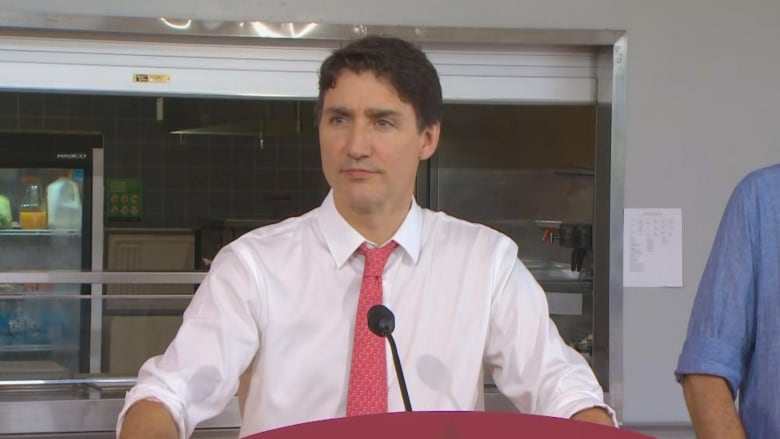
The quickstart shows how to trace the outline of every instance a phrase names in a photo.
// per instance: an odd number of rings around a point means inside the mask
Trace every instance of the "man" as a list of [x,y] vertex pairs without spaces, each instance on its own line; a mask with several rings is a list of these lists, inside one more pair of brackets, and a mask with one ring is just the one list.
[[418,163],[434,154],[439,141],[442,95],[437,73],[424,54],[409,43],[391,38],[367,37],[334,52],[321,66],[317,109],[323,170],[331,189],[322,206],[305,214],[246,234],[221,250],[185,314],[182,327],[164,355],[146,361],[120,415],[121,437],[188,437],[198,423],[219,413],[236,393],[241,375],[242,436],[287,425],[354,414],[404,410],[384,340],[367,332],[365,312],[371,301],[387,305],[396,314],[396,338],[414,410],[472,410],[479,407],[483,363],[491,369],[495,382],[522,411],[613,424],[613,414],[603,402],[601,390],[586,362],[563,342],[549,317],[544,293],[517,257],[517,247],[510,239],[488,228],[419,208],[413,197]]
[[[780,353],[780,164],[752,172],[737,185],[727,205],[696,296],[689,324],[687,337],[675,372],[678,380],[682,383],[686,402],[698,439],[743,438],[759,439],[780,437],[780,375],[777,370]],[[739,412],[733,401],[739,393]]]

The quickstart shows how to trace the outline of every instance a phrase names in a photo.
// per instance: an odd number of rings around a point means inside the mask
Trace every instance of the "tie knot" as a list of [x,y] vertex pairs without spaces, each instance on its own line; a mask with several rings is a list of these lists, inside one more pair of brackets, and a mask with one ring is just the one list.
[[357,251],[365,256],[365,261],[364,276],[368,276],[381,277],[388,259],[392,251],[399,245],[394,241],[392,241],[387,244],[378,248],[369,248],[364,242]]

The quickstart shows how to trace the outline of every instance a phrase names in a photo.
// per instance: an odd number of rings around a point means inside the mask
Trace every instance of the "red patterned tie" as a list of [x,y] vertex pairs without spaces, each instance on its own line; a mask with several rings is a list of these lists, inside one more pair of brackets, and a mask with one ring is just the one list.
[[381,248],[370,249],[363,243],[357,251],[365,255],[365,265],[358,303],[347,402],[346,416],[352,416],[387,412],[387,381],[385,340],[371,332],[367,324],[367,312],[373,305],[382,304],[382,276],[385,265],[392,251],[398,245],[394,240]]

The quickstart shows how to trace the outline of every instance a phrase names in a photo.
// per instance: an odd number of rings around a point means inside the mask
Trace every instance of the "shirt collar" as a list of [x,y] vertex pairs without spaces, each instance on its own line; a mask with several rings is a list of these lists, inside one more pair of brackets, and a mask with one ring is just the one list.
[[[318,210],[317,219],[328,249],[337,267],[341,268],[363,242],[374,244],[367,240],[348,223],[336,209],[331,189]],[[420,253],[422,234],[422,210],[413,198],[411,207],[403,222],[391,239],[396,241],[399,245],[411,259],[413,263],[417,262]]]

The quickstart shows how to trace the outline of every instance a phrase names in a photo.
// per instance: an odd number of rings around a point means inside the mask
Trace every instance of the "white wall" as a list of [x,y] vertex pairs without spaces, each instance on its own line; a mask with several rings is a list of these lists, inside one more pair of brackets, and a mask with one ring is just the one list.
[[775,46],[780,39],[780,3],[775,0],[714,1],[570,0],[333,0],[322,2],[303,0],[250,1],[246,0],[137,0],[130,2],[95,0],[48,1],[0,0],[0,12],[38,12],[234,20],[251,18],[270,21],[321,22],[338,24],[619,29],[628,31],[628,99],[625,207],[682,207],[684,218],[684,287],[680,289],[626,289],[624,304],[624,420],[629,423],[688,422],[680,390],[672,374],[682,343],[693,298],[724,204],[738,178],[753,168],[780,161],[780,124],[775,106],[780,100],[780,54]]

